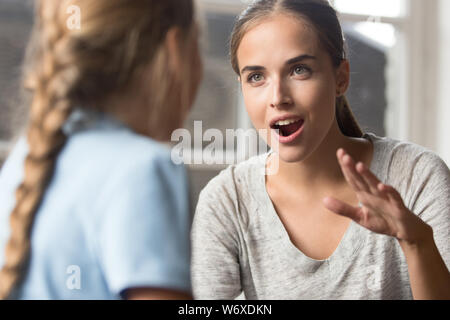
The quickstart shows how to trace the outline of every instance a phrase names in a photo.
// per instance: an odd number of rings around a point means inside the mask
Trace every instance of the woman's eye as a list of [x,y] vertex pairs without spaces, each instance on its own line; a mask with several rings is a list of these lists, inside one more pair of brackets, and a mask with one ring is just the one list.
[[261,74],[254,74],[250,76],[249,76],[248,80],[250,81],[248,82],[258,82],[262,80],[263,78]]
[[293,71],[295,73],[293,74],[299,75],[303,75],[301,74],[308,73],[310,71],[307,67],[303,66],[299,66],[295,67]]

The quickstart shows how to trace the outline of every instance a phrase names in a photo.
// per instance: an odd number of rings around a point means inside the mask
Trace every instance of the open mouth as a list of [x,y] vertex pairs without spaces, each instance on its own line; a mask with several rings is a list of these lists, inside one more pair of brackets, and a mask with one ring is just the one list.
[[304,120],[300,119],[294,122],[292,121],[284,121],[286,122],[281,121],[271,126],[271,128],[275,130],[279,130],[279,132],[280,136],[284,137],[288,137],[294,134],[295,133],[303,126]]

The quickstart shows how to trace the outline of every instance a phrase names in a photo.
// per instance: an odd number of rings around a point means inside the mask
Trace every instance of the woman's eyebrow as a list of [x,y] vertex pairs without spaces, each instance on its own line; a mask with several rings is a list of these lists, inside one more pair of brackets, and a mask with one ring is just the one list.
[[291,59],[287,60],[286,65],[288,65],[300,62],[304,60],[306,60],[310,59],[315,60],[316,58],[317,57],[307,54],[303,54],[301,55]]
[[241,75],[242,74],[245,72],[258,71],[265,70],[265,67],[261,66],[248,66],[244,67],[241,71]]
[[[304,60],[308,60],[308,59],[312,60],[316,60],[316,57],[308,54],[302,54],[302,55],[295,57],[286,61],[285,65],[289,65],[300,62]],[[266,67],[254,65],[256,66],[248,66],[244,67],[241,71],[241,75],[242,74],[246,72],[257,71],[265,70],[265,68]]]

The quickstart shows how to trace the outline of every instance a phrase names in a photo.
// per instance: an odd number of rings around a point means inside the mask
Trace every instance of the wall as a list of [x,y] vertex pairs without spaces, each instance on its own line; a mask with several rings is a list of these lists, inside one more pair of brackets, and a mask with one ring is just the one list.
[[439,47],[437,60],[439,66],[437,76],[436,97],[437,101],[436,124],[436,148],[439,155],[446,161],[448,167],[450,165],[450,98],[450,18],[450,1],[446,0],[439,0],[438,21],[438,39]]

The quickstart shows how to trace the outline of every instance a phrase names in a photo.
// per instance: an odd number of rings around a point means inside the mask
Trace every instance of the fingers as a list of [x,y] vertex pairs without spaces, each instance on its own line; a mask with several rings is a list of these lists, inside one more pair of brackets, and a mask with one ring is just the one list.
[[378,187],[380,183],[379,179],[375,176],[365,164],[361,162],[358,162],[356,166],[356,170],[361,176],[366,183],[371,193],[375,195],[380,195],[380,193]]
[[350,185],[356,191],[361,191],[370,192],[370,189],[366,182],[358,172],[356,171],[355,164],[351,156],[347,154],[343,149],[338,149],[337,154],[338,160],[342,170],[343,174],[347,181]]
[[377,187],[379,191],[387,196],[391,202],[395,204],[398,207],[403,207],[404,203],[402,197],[394,187],[386,185],[382,183],[379,183]]
[[389,205],[388,207],[389,202],[387,196],[375,195],[371,193],[364,193],[358,195],[357,194],[358,198],[364,207],[368,208],[369,210],[375,214],[383,214],[383,212],[388,211],[389,211]]
[[[352,158],[344,149],[340,148],[337,152],[337,157],[344,176],[346,180],[355,191],[359,201],[365,206],[359,211],[359,215],[364,212],[364,208],[368,209],[375,214],[380,214],[382,215],[387,213],[392,214],[392,209],[395,207],[402,210],[405,207],[401,196],[395,188],[383,184],[370,170],[364,163],[360,162],[356,164]],[[340,214],[347,216],[356,214],[347,207],[344,208],[342,204],[335,208],[340,210]],[[327,203],[331,205],[331,201]],[[335,202],[333,202],[335,206],[337,206]]]
[[362,209],[358,207],[354,207],[348,204],[334,198],[330,197],[327,197],[323,199],[323,203],[326,208],[331,211],[338,214],[349,218],[353,220],[358,223],[360,223],[363,217],[362,216]]
[[393,214],[398,211],[397,209],[403,210],[405,206],[401,197],[397,190],[391,186],[388,186],[382,183],[377,184],[378,195],[367,193],[359,194],[358,197],[363,205],[363,206],[368,208],[374,214],[385,216],[389,216]]

